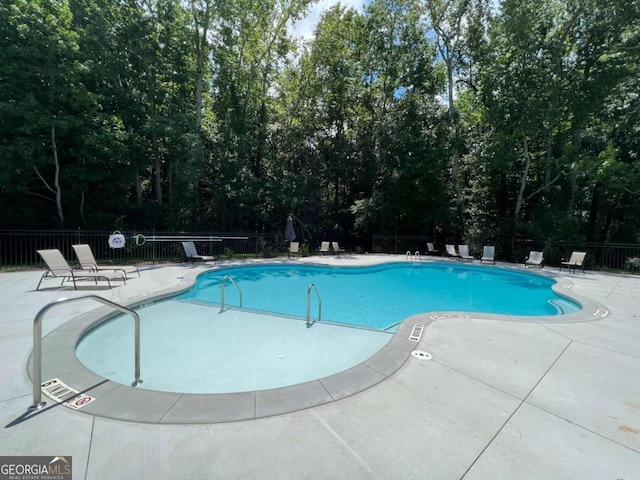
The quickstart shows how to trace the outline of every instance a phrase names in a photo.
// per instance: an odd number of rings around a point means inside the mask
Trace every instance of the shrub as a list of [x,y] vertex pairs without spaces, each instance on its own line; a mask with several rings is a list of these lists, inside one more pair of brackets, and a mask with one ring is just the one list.
[[626,259],[626,266],[631,269],[640,269],[640,257],[631,257]]

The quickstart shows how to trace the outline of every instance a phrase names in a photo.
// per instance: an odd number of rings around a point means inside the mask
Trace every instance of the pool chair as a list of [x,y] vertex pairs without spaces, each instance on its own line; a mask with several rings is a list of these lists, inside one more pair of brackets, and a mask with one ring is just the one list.
[[98,265],[91,248],[88,244],[71,245],[77,257],[81,268],[92,272],[107,271],[122,272],[128,280],[130,275],[128,274],[135,273],[140,277],[140,273],[137,267],[133,266],[115,265],[108,264],[102,265]]
[[322,241],[321,244],[319,251],[320,253],[324,255],[329,253],[330,243],[331,242],[326,242]]
[[427,243],[427,250],[426,254],[429,255],[438,255],[439,253],[439,251],[434,248],[434,244],[432,243]]
[[467,261],[472,262],[474,261],[474,257],[469,254],[469,246],[467,245],[458,245],[458,252],[462,261]]
[[104,273],[78,270],[74,270],[68,263],[62,254],[58,249],[51,249],[47,250],[38,250],[37,252],[44,261],[47,266],[47,270],[41,278],[36,289],[38,290],[43,280],[51,278],[57,278],[61,279],[61,286],[66,281],[71,280],[74,285],[74,289],[77,290],[76,280],[93,280],[97,286],[97,280],[106,280],[111,289],[111,280],[121,280],[126,284],[126,276],[121,272]]
[[456,258],[459,260],[461,260],[460,256],[456,250],[454,245],[446,244],[445,246],[446,252],[449,257]]
[[199,255],[196,249],[195,245],[193,241],[184,241],[186,242],[181,242],[183,246],[185,253],[186,259],[191,262],[199,261],[206,262],[211,261],[215,261],[215,257],[213,256]]
[[481,263],[486,262],[484,261],[489,262],[495,264],[495,246],[484,246],[483,249],[483,254],[481,258]]
[[529,256],[525,259],[524,266],[527,267],[530,265],[537,266],[542,269],[544,265],[543,252],[537,251],[530,251]]
[[293,255],[299,255],[299,242],[290,242],[288,257],[290,258]]
[[586,252],[576,252],[574,251],[568,261],[563,258],[560,264],[559,273],[564,265],[569,269],[570,273],[573,267],[573,274],[577,268],[581,268],[585,275],[584,267],[584,263]]
[[331,247],[334,253],[338,255],[339,255],[344,252],[345,252],[345,250],[339,247],[339,243],[337,242],[331,242]]

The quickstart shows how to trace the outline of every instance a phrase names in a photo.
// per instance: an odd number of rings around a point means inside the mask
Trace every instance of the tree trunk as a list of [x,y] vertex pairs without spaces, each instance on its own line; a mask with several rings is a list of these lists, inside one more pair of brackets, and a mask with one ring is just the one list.
[[141,178],[139,170],[136,169],[135,174],[135,180],[136,198],[136,202],[138,206],[142,206],[143,203],[142,184]]
[[54,188],[55,190],[56,206],[60,224],[63,225],[64,223],[64,215],[61,200],[62,194],[59,181],[60,173],[60,167],[57,149],[55,129],[55,126],[51,126],[51,138],[53,155],[55,167]]
[[528,148],[529,139],[525,137],[523,143],[525,163],[525,167],[522,176],[514,214],[516,225],[517,227],[517,224],[521,209],[523,201],[525,188],[527,183],[527,178],[531,163],[530,154]]
[[553,128],[549,127],[547,130],[546,147],[546,154],[545,177],[544,181],[545,187],[545,193],[549,193],[551,184],[551,173],[553,161]]
[[462,209],[463,205],[463,200],[462,189],[460,181],[459,166],[459,149],[460,129],[455,110],[454,99],[454,89],[453,66],[451,58],[448,55],[445,59],[447,69],[448,85],[448,100],[449,114],[452,124],[454,127],[454,140],[452,162],[452,178],[454,187],[456,194],[456,201],[459,208]]
[[595,242],[595,235],[598,212],[599,205],[601,193],[604,185],[603,182],[597,182],[594,188],[590,207],[589,216],[586,229],[586,243]]
[[202,21],[198,21],[198,16],[194,2],[192,1],[191,6],[195,30],[195,40],[197,55],[195,95],[195,122],[196,130],[200,130],[202,120],[203,100],[204,78],[204,65],[207,58],[208,48],[208,42],[207,37],[209,29],[211,9],[210,1],[206,0]]
[[[156,153],[155,156],[155,180],[156,200],[159,206],[163,203],[162,187],[162,173],[161,175],[162,164],[160,155]],[[154,148],[157,148],[156,142],[154,140]]]

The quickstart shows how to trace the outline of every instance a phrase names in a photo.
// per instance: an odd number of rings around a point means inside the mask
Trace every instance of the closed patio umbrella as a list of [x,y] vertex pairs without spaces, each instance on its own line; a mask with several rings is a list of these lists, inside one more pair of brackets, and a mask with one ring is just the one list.
[[293,224],[293,219],[291,215],[289,215],[287,219],[287,221],[285,233],[285,239],[290,242],[294,241],[296,239],[296,235]]

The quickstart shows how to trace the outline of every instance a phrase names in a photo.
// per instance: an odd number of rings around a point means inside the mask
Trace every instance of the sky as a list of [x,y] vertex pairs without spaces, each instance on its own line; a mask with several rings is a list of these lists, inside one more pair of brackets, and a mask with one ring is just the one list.
[[[362,13],[365,3],[369,3],[370,0],[319,0],[311,6],[309,10],[309,14],[303,19],[296,23],[296,24],[292,30],[293,35],[298,38],[306,40],[310,40],[313,36],[313,33],[322,13],[323,12],[332,6],[339,3],[346,7],[351,7],[356,9]],[[499,8],[500,0],[493,0],[492,2],[495,9]]]
[[312,38],[314,30],[323,12],[332,6],[339,3],[346,7],[351,7],[361,11],[363,10],[364,2],[363,0],[320,0],[312,5],[309,10],[309,14],[303,19],[296,23],[292,31],[294,36],[305,40],[309,40]]

